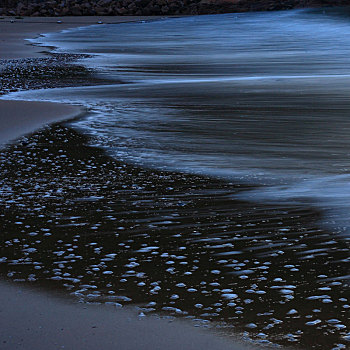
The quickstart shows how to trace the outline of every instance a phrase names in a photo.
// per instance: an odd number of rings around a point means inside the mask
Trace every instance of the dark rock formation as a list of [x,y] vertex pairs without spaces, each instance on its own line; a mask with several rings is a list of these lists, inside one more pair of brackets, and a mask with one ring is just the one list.
[[52,0],[48,1],[38,0],[0,0],[0,15],[21,16],[58,16],[127,15],[165,15],[206,14],[236,12],[257,11],[266,11],[318,6],[337,6],[350,5],[350,0],[96,0]]

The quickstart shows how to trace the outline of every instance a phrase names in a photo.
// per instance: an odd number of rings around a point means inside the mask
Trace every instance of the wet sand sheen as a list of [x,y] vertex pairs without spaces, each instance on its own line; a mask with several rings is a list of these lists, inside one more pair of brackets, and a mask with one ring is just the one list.
[[4,145],[11,141],[12,141],[25,134],[30,133],[50,123],[74,118],[82,112],[81,108],[69,105],[65,105],[56,103],[42,102],[12,101],[0,100],[0,121],[1,125],[0,134],[0,145]]
[[121,310],[116,310],[111,307],[98,305],[84,305],[75,303],[23,286],[8,284],[1,281],[0,286],[1,297],[0,316],[0,337],[1,349],[7,350],[21,349],[25,350],[58,349],[75,349],[94,350],[99,349],[110,350],[114,349],[133,350],[140,349],[149,350],[176,349],[196,350],[200,348],[215,350],[248,350],[242,345],[234,345],[227,339],[217,337],[203,330],[189,326],[184,322],[168,322],[160,319],[139,317],[135,311]]
[[14,23],[9,22],[14,18],[6,17],[1,17],[0,22],[0,40],[1,44],[0,59],[36,58],[41,57],[45,57],[46,48],[33,45],[29,43],[26,39],[32,39],[44,33],[55,32],[72,28],[93,25],[99,22],[108,23],[118,23],[160,18],[160,16],[124,16],[120,17],[116,16],[105,16],[101,17],[93,16],[78,16],[72,17],[68,16],[63,18],[53,17],[27,17],[20,19],[15,19]]

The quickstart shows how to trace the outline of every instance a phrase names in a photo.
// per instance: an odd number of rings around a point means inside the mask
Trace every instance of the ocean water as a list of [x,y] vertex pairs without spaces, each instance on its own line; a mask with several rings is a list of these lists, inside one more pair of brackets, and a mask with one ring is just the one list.
[[[34,191],[40,199],[34,211],[46,207],[45,224],[23,219],[32,214],[24,212],[5,223],[12,238],[5,241],[0,262],[7,262],[11,278],[61,282],[73,294],[85,301],[100,300],[118,305],[131,303],[143,306],[141,313],[155,312],[193,318],[201,325],[213,320],[217,326],[232,326],[244,336],[263,344],[295,345],[307,349],[346,349],[349,345],[349,334],[350,124],[350,13],[343,8],[188,17],[112,25],[97,25],[45,35],[34,41],[39,45],[54,46],[57,52],[85,53],[93,55],[79,63],[95,69],[95,74],[109,81],[106,85],[30,91],[10,94],[6,98],[67,102],[87,107],[88,114],[66,125],[88,138],[88,143],[118,161],[120,172],[103,170],[110,164],[84,148],[77,161],[67,150],[76,137],[62,127],[36,135],[16,147],[14,160],[3,169],[19,164],[30,172],[34,189],[17,189],[19,181],[13,183],[10,176],[1,180],[8,203],[32,203]],[[27,239],[23,250],[12,249],[25,231]],[[2,162],[12,158],[4,154]]]
[[86,106],[91,112],[90,116],[76,123],[79,128],[93,137],[93,143],[119,159],[148,167],[175,170],[224,178],[236,182],[257,185],[259,189],[241,194],[247,200],[275,202],[285,201],[311,204],[324,210],[323,224],[347,236],[350,223],[348,213],[350,206],[350,118],[349,114],[350,62],[350,35],[349,14],[343,9],[329,10],[303,10],[286,12],[235,14],[168,19],[158,21],[112,25],[99,25],[49,34],[35,41],[43,45],[55,46],[57,52],[89,53],[95,56],[83,63],[98,70],[98,75],[112,80],[107,86],[60,89],[19,95],[25,98],[65,101]]

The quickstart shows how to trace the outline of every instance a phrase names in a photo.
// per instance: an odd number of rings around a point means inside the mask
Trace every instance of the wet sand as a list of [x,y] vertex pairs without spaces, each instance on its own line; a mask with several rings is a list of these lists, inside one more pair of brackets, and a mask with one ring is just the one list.
[[101,21],[106,24],[113,23],[119,23],[144,20],[150,20],[160,18],[162,16],[154,16],[150,17],[142,16],[137,17],[127,16],[117,17],[119,16],[107,16],[97,17],[93,16],[69,17],[54,17],[26,17],[22,19],[16,19],[8,17],[3,17],[0,20],[0,59],[36,58],[40,57],[44,57],[46,48],[34,46],[24,39],[30,39],[38,37],[40,34],[45,33],[55,32],[67,29],[96,24]]
[[[244,349],[243,345],[237,345],[236,341],[221,338],[214,334],[194,327],[190,323],[178,321],[172,322],[161,319],[138,317],[136,311],[116,309],[112,306],[84,304],[78,303],[71,299],[53,296],[57,291],[49,294],[39,289],[31,289],[26,285],[12,284],[1,281],[0,286],[1,314],[0,329],[0,341],[2,349],[52,349],[56,348],[75,349],[121,349],[126,350],[153,349],[213,349]],[[10,101],[0,100],[0,144],[5,144],[46,125],[77,116],[82,111],[73,106],[42,102]],[[27,18],[11,23],[9,18],[0,19],[0,40],[1,46],[0,59],[37,58],[44,57],[44,48],[38,47],[29,44],[23,39],[37,36],[42,33],[96,23],[101,19],[93,17],[65,17],[62,24],[57,23],[58,18]],[[147,18],[115,17],[103,17],[103,23],[116,23]]]
[[192,327],[178,320],[172,322],[160,319],[140,317],[135,311],[123,310],[101,305],[89,305],[77,304],[59,296],[36,291],[27,287],[0,282],[1,305],[0,310],[0,347],[4,350],[11,349],[35,350],[46,349],[75,349],[94,350],[98,349],[147,350],[159,350],[163,349],[176,350],[180,349],[193,350],[202,349],[221,350],[248,349],[242,346],[234,346],[229,340],[214,336],[202,329]]
[[[133,17],[129,16],[121,17],[74,17],[54,18],[46,17],[42,18],[34,17],[19,19],[15,19],[11,17],[3,17],[0,19],[0,65],[4,63],[1,60],[10,60],[44,58],[47,57],[48,48],[38,47],[25,40],[37,37],[42,33],[47,33],[72,28],[95,24],[99,22],[108,23],[118,23],[160,18],[158,17]],[[0,135],[0,145],[12,140],[22,135],[26,134],[55,121],[60,121],[71,118],[80,113],[80,109],[70,106],[66,106],[58,104],[31,102],[10,102],[0,101],[0,120],[1,124]],[[4,89],[6,81],[1,81],[0,91]]]
[[[65,347],[75,349],[97,348],[108,349],[114,341],[118,349],[198,348],[211,349],[240,348],[235,339],[223,340],[210,330],[197,333],[192,322],[242,336],[263,345],[277,344],[306,349],[332,349],[337,343],[345,348],[350,338],[347,332],[349,302],[348,293],[348,246],[336,235],[318,228],[318,211],[288,203],[281,205],[254,204],[235,200],[237,192],[244,190],[244,186],[201,176],[147,169],[125,164],[109,157],[101,149],[91,147],[91,140],[74,129],[74,123],[57,123],[27,136],[0,151],[0,275],[17,283],[9,286],[0,284],[1,310],[3,335],[0,342],[6,341],[9,349],[41,349]],[[170,324],[164,319],[153,321],[154,314],[187,320]],[[146,316],[141,322],[129,306],[138,306]],[[76,343],[67,329],[71,329],[80,341]],[[23,289],[27,285],[38,287],[32,290]],[[114,335],[117,327],[121,334]],[[58,292],[62,298],[54,299]]]
[[20,136],[34,131],[46,124],[72,118],[78,115],[82,112],[80,108],[77,107],[45,102],[10,101],[4,100],[0,100],[0,122],[1,126],[0,133],[0,145],[4,145],[10,141],[14,140]]
[[[44,290],[65,295],[83,303],[99,302],[113,308],[136,306],[146,315],[162,315],[189,320],[203,326],[219,327],[226,334],[234,333],[264,344],[271,340],[286,347],[298,341],[301,349],[327,349],[347,335],[342,328],[336,329],[326,321],[338,319],[337,327],[347,324],[347,285],[326,276],[344,276],[348,273],[346,244],[333,235],[317,229],[317,212],[290,205],[281,207],[239,202],[231,197],[244,187],[204,177],[186,174],[148,170],[116,161],[97,148],[89,146],[89,138],[73,130],[69,122],[52,125],[18,141],[0,152],[0,228],[0,275],[19,283],[30,284]],[[314,328],[304,323],[314,321],[318,320]],[[320,254],[311,251],[314,246],[319,248]],[[21,307],[26,308],[26,300]]]

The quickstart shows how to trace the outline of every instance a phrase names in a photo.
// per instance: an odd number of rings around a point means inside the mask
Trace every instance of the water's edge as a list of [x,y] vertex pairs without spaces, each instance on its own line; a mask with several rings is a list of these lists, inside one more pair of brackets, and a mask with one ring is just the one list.
[[[56,124],[26,137],[1,152],[0,159],[3,215],[0,216],[3,228],[0,261],[1,273],[14,280],[33,283],[50,288],[64,288],[82,302],[102,302],[117,306],[132,304],[140,306],[142,314],[157,313],[190,318],[205,326],[209,322],[261,344],[294,344],[303,348],[330,349],[336,344],[346,344],[349,336],[347,311],[349,307],[348,244],[337,232],[328,231],[319,227],[320,212],[307,205],[298,203],[255,200],[246,201],[237,199],[249,189],[254,198],[257,194],[251,185],[202,175],[164,170],[153,170],[149,167],[128,164],[114,155],[110,158],[98,144],[94,135],[80,133],[80,128],[72,127],[90,118],[82,118],[73,123]],[[53,96],[58,93],[61,100],[68,101],[69,88],[41,92],[14,94],[13,98],[20,96]],[[99,88],[84,89],[94,94]],[[120,107],[132,108],[132,103]],[[97,117],[90,111],[91,120]]]

